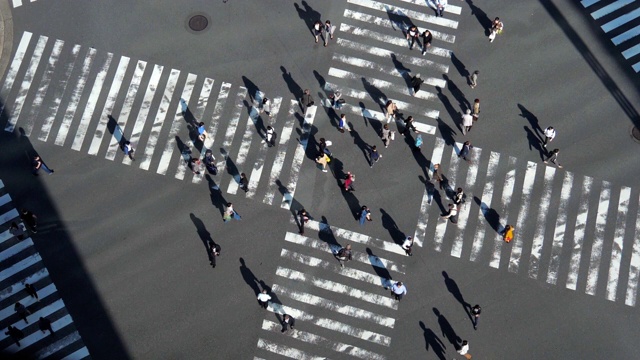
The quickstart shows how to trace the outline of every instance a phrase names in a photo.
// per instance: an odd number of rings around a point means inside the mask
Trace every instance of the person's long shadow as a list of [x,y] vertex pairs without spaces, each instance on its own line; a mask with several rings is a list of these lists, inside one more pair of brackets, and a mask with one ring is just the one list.
[[339,250],[341,247],[329,225],[326,217],[322,215],[320,223],[320,229],[317,235],[320,240],[328,244],[334,253],[336,248]]
[[361,209],[361,205],[359,201],[352,191],[346,191],[343,184],[346,174],[343,170],[343,165],[342,161],[334,157],[332,161],[333,165],[333,172],[337,185],[341,188],[341,193],[351,212],[354,219],[359,220],[358,215]]
[[475,5],[473,1],[471,0],[466,0],[466,1],[469,5],[471,9],[471,14],[475,16],[480,24],[486,32],[485,35],[487,35],[492,23],[491,19],[487,16],[485,12]]
[[362,138],[359,134],[355,129],[351,123],[350,124],[351,130],[349,133],[353,139],[355,145],[360,149],[363,154],[363,156],[367,162],[369,161],[368,156],[368,150],[370,147]]
[[232,176],[234,180],[238,183],[240,182],[240,172],[235,163],[229,154],[227,153],[226,152],[224,148],[220,148],[220,153],[224,156],[225,160],[224,160],[226,171],[227,169],[228,174]]
[[391,238],[396,244],[401,245],[406,237],[405,233],[400,230],[399,229],[396,223],[390,215],[382,208],[380,208],[382,225],[388,231]]
[[471,109],[471,105],[464,94],[460,89],[447,75],[443,75],[443,79],[448,82],[447,83],[449,90],[457,101],[462,112],[464,112],[468,109]]
[[521,104],[518,104],[518,108],[519,108],[521,112],[520,117],[524,117],[529,123],[535,134],[539,139],[540,143],[544,141],[544,136],[543,138],[544,133],[543,129],[540,127],[539,123],[538,118]]
[[457,135],[457,132],[447,124],[439,117],[436,120],[438,129],[440,132],[441,136],[445,142],[446,145],[455,147],[455,140],[454,135]]
[[370,82],[364,77],[362,77],[361,80],[363,84],[364,89],[378,106],[380,110],[384,110],[384,103],[386,99],[386,95],[379,89]]
[[[332,106],[323,106],[324,109],[329,119],[331,125],[336,128],[338,127],[339,117],[334,107]],[[328,99],[329,96],[333,91],[329,89],[326,85],[326,81],[322,75],[318,71],[314,70],[313,72],[316,79],[321,88],[323,89],[324,97]],[[317,94],[322,98],[322,93]]]
[[247,112],[253,123],[257,133],[262,139],[266,139],[266,128],[264,124],[263,120],[258,111],[255,107],[245,100],[244,99],[243,103],[247,109]]
[[246,266],[245,261],[241,256],[239,259],[241,265],[239,269],[243,278],[247,285],[249,285],[254,292],[254,296],[258,297],[257,296],[261,291],[258,285],[258,280],[251,270]]
[[442,93],[442,88],[436,87],[437,92],[437,96],[444,106],[447,112],[453,121],[456,126],[462,131],[461,122],[461,113],[456,110],[453,106],[449,100],[447,96]]
[[442,332],[442,336],[446,337],[449,342],[453,345],[456,350],[459,349],[459,345],[461,342],[461,338],[457,335],[455,331],[444,315],[442,315],[438,309],[434,307],[433,310],[434,313],[437,317],[440,328]]
[[378,256],[374,255],[371,249],[367,246],[366,251],[369,261],[373,268],[376,273],[380,278],[381,285],[386,289],[389,289],[392,285],[392,277],[389,271],[384,265]]
[[424,175],[428,178],[428,169],[431,163],[424,155],[421,151],[416,151],[415,146],[415,140],[410,132],[406,132],[404,136],[404,141],[407,145],[412,151],[411,152],[416,162],[420,167]]
[[310,7],[306,1],[302,1],[301,3],[304,8],[303,10],[298,3],[294,3],[295,8],[298,13],[299,18],[305,21],[305,24],[313,36],[313,26],[316,21],[321,20],[321,14]]
[[219,209],[220,216],[224,216],[224,206],[228,203],[224,197],[219,187],[215,182],[212,177],[208,174],[206,174],[205,177],[208,183],[210,192],[210,196],[211,202],[213,206]]
[[412,88],[411,83],[411,74],[410,76],[411,69],[407,68],[403,63],[398,60],[395,54],[391,54],[391,58],[394,66],[396,70],[400,73],[406,84],[407,88]]
[[471,305],[465,301],[461,292],[457,284],[453,279],[449,277],[446,271],[442,271],[442,273],[447,289],[462,306],[465,312],[469,317],[471,319],[470,309]]
[[244,85],[247,89],[247,91],[252,102],[256,101],[256,95],[259,90],[258,86],[245,76],[242,76],[242,78]]
[[202,220],[197,217],[192,213],[190,213],[190,217],[196,228],[197,233],[200,239],[205,247],[210,263],[213,264],[214,260],[213,250],[216,245],[212,238],[210,233],[206,230],[206,226],[204,224]]
[[481,199],[474,195],[474,201],[480,206],[480,210],[488,223],[497,233],[500,233],[500,216],[495,209],[489,207],[489,205],[481,201]]
[[414,25],[410,18],[406,15],[400,11],[394,8],[389,6],[385,6],[388,17],[391,23],[394,30],[396,30],[395,26],[403,32],[403,36],[406,36],[405,31]]
[[[425,188],[425,190],[427,193],[428,199],[428,203],[431,204],[434,199],[434,196],[437,191],[435,185],[430,181],[426,178],[421,175],[418,176],[418,177],[420,181],[424,184]],[[442,206],[442,203],[438,205]]]
[[[286,68],[283,66],[281,66],[280,69],[282,71],[282,75],[283,79],[287,85],[289,90],[295,99],[299,99],[301,98],[303,94],[303,90],[302,89],[293,78],[290,72],[288,72]],[[300,104],[301,110],[304,111],[303,107],[302,109],[302,104]]]
[[177,147],[180,152],[183,161],[188,165],[191,159],[192,153],[192,151],[189,146],[182,141],[179,136],[176,135],[175,138]]
[[193,126],[197,126],[197,121],[195,117],[188,106],[186,100],[181,98],[180,101],[180,105],[182,110],[182,114],[184,119],[187,124]]
[[466,79],[468,79],[470,75],[470,74],[466,67],[458,58],[454,53],[451,53],[451,60],[453,64],[457,70],[460,75]]
[[541,143],[539,138],[529,127],[525,125],[524,127],[523,127],[527,135],[527,137],[529,145],[529,150],[531,151],[535,148],[539,153],[540,160],[544,160],[544,156],[547,154],[546,150]]
[[435,355],[441,360],[445,360],[445,351],[446,347],[442,340],[430,329],[426,327],[423,321],[419,321],[420,328],[423,330],[423,334],[425,342],[425,348],[428,352],[430,347]]

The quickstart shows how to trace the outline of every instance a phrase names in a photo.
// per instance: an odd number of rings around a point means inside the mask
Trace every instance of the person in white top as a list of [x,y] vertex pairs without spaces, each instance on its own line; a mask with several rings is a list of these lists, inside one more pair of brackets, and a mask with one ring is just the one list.
[[473,117],[471,114],[471,110],[467,108],[466,114],[463,115],[462,118],[463,135],[466,135],[467,132],[469,132],[473,125]]
[[412,256],[412,247],[414,242],[412,237],[411,236],[407,236],[402,245],[402,247],[405,251],[408,256]]
[[271,300],[272,299],[270,295],[267,294],[267,290],[265,288],[257,297],[257,298],[259,305],[265,309],[267,309],[269,300]]
[[438,16],[443,17],[443,13],[445,8],[447,4],[447,0],[435,0],[436,10],[436,16]]
[[405,286],[404,286],[402,282],[397,282],[391,286],[391,291],[395,299],[396,300],[400,301],[405,294],[406,296],[407,290]]
[[458,351],[459,354],[465,356],[466,359],[471,359],[472,357],[470,353],[469,355],[469,345],[467,340],[463,340],[462,343],[461,347]]
[[554,128],[551,125],[544,130],[544,133],[545,137],[543,145],[546,149],[548,143],[552,141],[555,137],[556,136],[556,132]]

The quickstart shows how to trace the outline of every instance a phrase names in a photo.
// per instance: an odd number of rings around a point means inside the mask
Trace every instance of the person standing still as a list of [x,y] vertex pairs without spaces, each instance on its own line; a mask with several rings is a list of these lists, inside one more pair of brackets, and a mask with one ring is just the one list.
[[313,32],[315,39],[315,43],[318,43],[319,41],[319,36],[323,35],[322,36],[324,41],[326,41],[325,37],[323,33],[323,26],[322,22],[318,20],[318,21],[315,22],[313,26]]
[[400,301],[407,292],[407,290],[405,286],[402,282],[397,282],[393,284],[391,288],[391,292],[395,300]]
[[297,214],[299,221],[299,233],[300,235],[304,235],[304,225],[309,222],[310,218],[309,215],[305,209],[300,209]]
[[330,21],[326,19],[324,27],[325,34],[324,39],[324,46],[327,47],[329,38],[334,40],[334,31],[335,33],[336,26],[332,26]]
[[270,295],[267,294],[267,290],[265,288],[257,297],[258,302],[261,307],[265,309],[269,308],[268,307],[268,302],[272,299]]
[[473,325],[474,329],[477,329],[478,324],[480,315],[481,313],[481,309],[480,305],[477,304],[471,308],[471,312]]
[[477,81],[479,73],[479,71],[477,70],[470,75],[469,80],[469,85],[472,89],[476,87],[477,85]]
[[473,117],[471,114],[471,109],[467,109],[465,114],[462,117],[462,131],[463,135],[466,135],[471,129],[473,125]]
[[423,45],[422,50],[422,55],[424,56],[426,53],[428,48],[431,47],[431,43],[433,38],[433,36],[429,30],[425,30],[422,34]]
[[461,347],[457,352],[461,355],[463,355],[466,359],[470,360],[472,357],[472,355],[468,352],[469,350],[469,345],[467,340],[463,340],[461,346]]
[[35,155],[32,163],[33,167],[33,175],[38,176],[39,170],[41,169],[45,171],[46,173],[50,175],[54,173],[54,170],[49,168],[42,160],[39,155]]
[[407,256],[412,256],[412,247],[414,243],[414,241],[412,237],[411,236],[407,236],[404,241],[402,245],[402,247],[405,251]]
[[550,152],[548,153],[547,157],[543,162],[546,164],[550,161],[559,168],[560,168],[564,167],[562,166],[557,162],[559,151],[559,149],[555,148],[557,149],[554,149]]
[[555,129],[551,126],[549,126],[544,130],[544,134],[545,138],[542,146],[546,148],[548,143],[554,140],[556,133]]
[[216,257],[219,257],[221,254],[221,247],[220,245],[215,243],[211,240],[210,241],[210,264],[214,269],[217,265],[217,261]]

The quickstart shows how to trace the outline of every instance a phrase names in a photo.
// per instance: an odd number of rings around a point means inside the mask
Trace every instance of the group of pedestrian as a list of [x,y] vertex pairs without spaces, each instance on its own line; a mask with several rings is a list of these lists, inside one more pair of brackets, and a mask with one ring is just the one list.
[[[20,341],[25,338],[25,333],[14,324],[8,326],[5,334],[12,338],[17,346],[21,346]],[[24,320],[26,324],[30,324],[27,317],[33,313],[24,305],[19,301],[14,304],[14,311],[20,319]],[[50,335],[54,335],[54,331],[52,327],[51,322],[48,318],[41,316],[38,320],[38,327],[42,332],[43,334],[49,331]],[[24,289],[29,296],[39,302],[40,300],[37,291],[37,289],[33,284],[25,283],[25,288]]]
[[326,20],[324,24],[318,19],[313,25],[313,34],[315,39],[315,43],[319,43],[319,37],[322,37],[324,45],[327,48],[329,39],[334,39],[334,35],[336,27],[331,24],[330,20]]

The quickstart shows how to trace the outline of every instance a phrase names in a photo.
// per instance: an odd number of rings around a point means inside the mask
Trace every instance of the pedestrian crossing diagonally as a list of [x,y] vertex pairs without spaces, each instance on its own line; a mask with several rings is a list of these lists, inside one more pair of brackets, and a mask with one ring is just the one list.
[[[421,130],[431,134],[435,133],[435,126],[429,123],[431,119],[438,119],[440,114],[438,107],[439,100],[436,90],[444,88],[447,82],[441,77],[449,71],[448,60],[451,56],[451,51],[445,47],[455,42],[455,35],[451,34],[458,26],[458,21],[448,17],[460,15],[461,7],[453,4],[446,6],[446,17],[436,17],[433,5],[427,1],[409,0],[383,2],[370,0],[348,0],[341,23],[336,34],[337,39],[329,44],[334,51],[328,74],[328,78],[322,85],[327,96],[336,91],[341,92],[347,103],[339,108],[339,112],[349,113],[377,120],[384,120],[384,103],[392,99],[404,114],[414,116]],[[422,44],[418,41],[417,50],[411,51],[405,33],[413,23],[422,31],[429,28],[434,39],[431,47],[425,49],[425,53],[421,56]],[[414,93],[410,85],[410,78],[420,72],[424,83],[420,91]]]
[[620,51],[623,57],[631,63],[633,69],[637,74],[640,70],[640,2],[633,0],[582,0],[581,3],[591,16],[591,17],[600,27],[606,35]]
[[[381,352],[391,345],[391,332],[396,323],[395,317],[399,302],[392,298],[388,290],[392,281],[397,281],[406,271],[402,258],[407,256],[399,244],[375,238],[311,220],[305,225],[305,235],[287,232],[281,254],[281,264],[276,270],[276,280],[269,290],[272,298],[269,303],[258,342],[255,358],[270,357],[269,353],[291,358],[325,359],[338,356],[335,352],[362,359],[387,359]],[[352,245],[353,259],[342,267],[334,255],[347,243]],[[281,320],[285,313],[295,318],[295,329],[282,334]]]
[[[0,179],[0,258],[0,329],[0,345],[3,354],[15,354],[23,358],[45,359],[53,358],[89,359],[90,355],[81,338],[59,294],[30,237],[20,240],[9,231],[9,227],[13,222],[24,228],[9,195]],[[19,347],[5,331],[10,324],[23,332],[25,337],[19,340]],[[44,333],[39,329],[38,320],[41,316],[49,320],[56,336],[51,336],[49,332]],[[25,306],[30,313],[27,317],[28,323],[19,317],[13,307],[18,302]],[[27,283],[36,287],[38,299],[31,297],[24,288]]]
[[[473,147],[468,163],[457,157],[462,144],[449,147],[442,138],[429,137],[422,148],[430,149],[430,164],[439,164],[445,178],[439,190],[437,185],[425,188],[414,238],[416,246],[479,263],[485,263],[495,269],[503,269],[554,285],[634,306],[637,302],[640,265],[640,189],[620,186],[562,169]],[[439,217],[447,208],[457,187],[462,187],[468,199],[461,207],[456,225]],[[515,237],[511,243],[504,242],[501,234],[507,224],[515,226]],[[431,177],[433,167],[427,171]]]
[[[309,134],[316,112],[316,107],[308,107],[301,124],[296,121],[298,102],[271,95],[271,117],[260,111],[260,100],[268,96],[258,90],[256,94],[249,94],[246,88],[185,71],[84,46],[23,32],[0,90],[2,101],[0,111],[6,114],[5,132],[19,131],[27,136],[36,136],[40,140],[113,161],[197,184],[205,178],[205,172],[190,174],[189,159],[200,157],[210,148],[217,159],[218,174],[206,177],[215,187],[232,194],[238,193],[240,173],[246,173],[249,179],[246,198],[261,198],[265,204],[273,204],[278,194],[282,208],[289,208],[296,187]],[[267,125],[271,125],[280,136],[275,148],[270,150],[265,140]],[[128,140],[135,149],[135,162],[123,154],[122,145]],[[197,125],[203,121],[208,135],[202,142],[198,137]],[[296,125],[300,127],[302,135],[297,142],[290,141]],[[280,195],[277,183],[280,179],[287,191]]]

